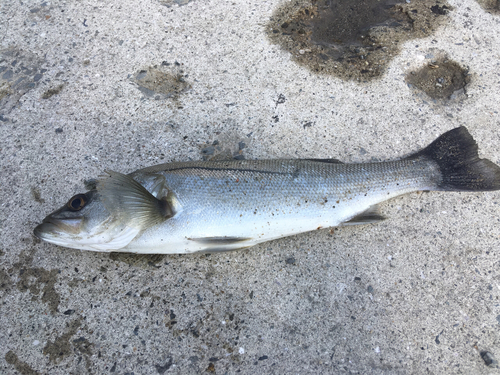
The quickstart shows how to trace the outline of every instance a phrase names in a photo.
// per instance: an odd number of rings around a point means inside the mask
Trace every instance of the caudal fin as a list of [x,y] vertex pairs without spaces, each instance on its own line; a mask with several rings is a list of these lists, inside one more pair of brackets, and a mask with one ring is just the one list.
[[463,126],[449,131],[443,134],[423,150],[409,158],[420,157],[425,157],[436,162],[438,165],[442,174],[442,178],[436,190],[461,191],[487,191],[500,190],[500,167],[489,160],[479,158],[477,144],[466,128]]

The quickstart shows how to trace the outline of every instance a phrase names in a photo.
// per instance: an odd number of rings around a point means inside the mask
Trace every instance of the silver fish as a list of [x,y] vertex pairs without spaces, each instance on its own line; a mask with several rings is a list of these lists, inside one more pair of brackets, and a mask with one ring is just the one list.
[[108,170],[98,181],[95,189],[73,196],[66,205],[48,216],[34,229],[34,234],[41,239],[65,247],[94,251],[168,254],[225,251],[250,247],[263,242],[304,232],[347,224],[374,223],[385,219],[377,210],[377,204],[400,195],[421,190],[438,191],[488,191],[500,189],[500,167],[486,159],[479,159],[477,144],[464,126],[443,134],[425,149],[401,160],[380,163],[344,164],[336,160],[244,160],[170,163],[149,167],[126,175]]

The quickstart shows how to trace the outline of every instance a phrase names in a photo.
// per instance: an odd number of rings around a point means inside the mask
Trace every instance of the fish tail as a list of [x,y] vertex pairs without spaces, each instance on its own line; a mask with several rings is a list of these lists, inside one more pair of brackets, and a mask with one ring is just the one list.
[[442,174],[441,179],[435,190],[456,191],[489,191],[500,190],[500,167],[489,160],[485,159],[480,159],[478,155],[478,145],[465,127],[463,126],[449,131],[443,134],[423,150],[409,157],[411,158],[420,157],[428,158],[437,163]]

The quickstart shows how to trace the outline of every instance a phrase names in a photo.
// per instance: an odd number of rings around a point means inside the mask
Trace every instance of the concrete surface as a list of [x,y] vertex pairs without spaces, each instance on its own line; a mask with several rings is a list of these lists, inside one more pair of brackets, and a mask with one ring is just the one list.
[[[500,371],[485,364],[500,357],[500,257],[499,192],[413,194],[387,202],[381,209],[390,219],[380,224],[319,231],[267,243],[245,251],[205,256],[130,256],[69,250],[37,241],[31,233],[35,225],[74,194],[85,190],[84,181],[98,176],[105,168],[126,172],[161,162],[221,157],[270,158],[336,158],[349,162],[394,159],[418,150],[449,129],[465,124],[480,145],[480,155],[500,164],[499,106],[500,80],[500,15],[473,0],[451,0],[447,20],[426,38],[404,41],[381,77],[363,82],[318,73],[296,62],[290,53],[270,41],[265,29],[280,1],[87,1],[2,2],[0,10],[0,105],[0,208],[0,374],[109,374],[263,373],[492,374]],[[408,73],[429,63],[435,55],[446,55],[469,72],[467,88],[448,100],[433,100],[405,81]]]

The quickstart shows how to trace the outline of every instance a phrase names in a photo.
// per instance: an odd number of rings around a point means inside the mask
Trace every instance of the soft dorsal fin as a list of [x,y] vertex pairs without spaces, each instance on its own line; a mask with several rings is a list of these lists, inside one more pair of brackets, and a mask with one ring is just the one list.
[[157,224],[173,216],[172,209],[166,198],[157,199],[144,187],[130,176],[113,171],[107,170],[104,175],[99,180],[97,186],[97,190],[100,195],[107,210],[111,213],[120,217],[125,221],[127,226],[137,228],[144,229]]
[[345,222],[341,225],[357,225],[375,223],[382,221],[386,219],[386,217],[380,214],[378,205],[372,205],[368,209],[357,215],[348,221]]
[[306,160],[316,162],[330,163],[337,164],[343,164],[345,163],[337,159],[304,159]]

